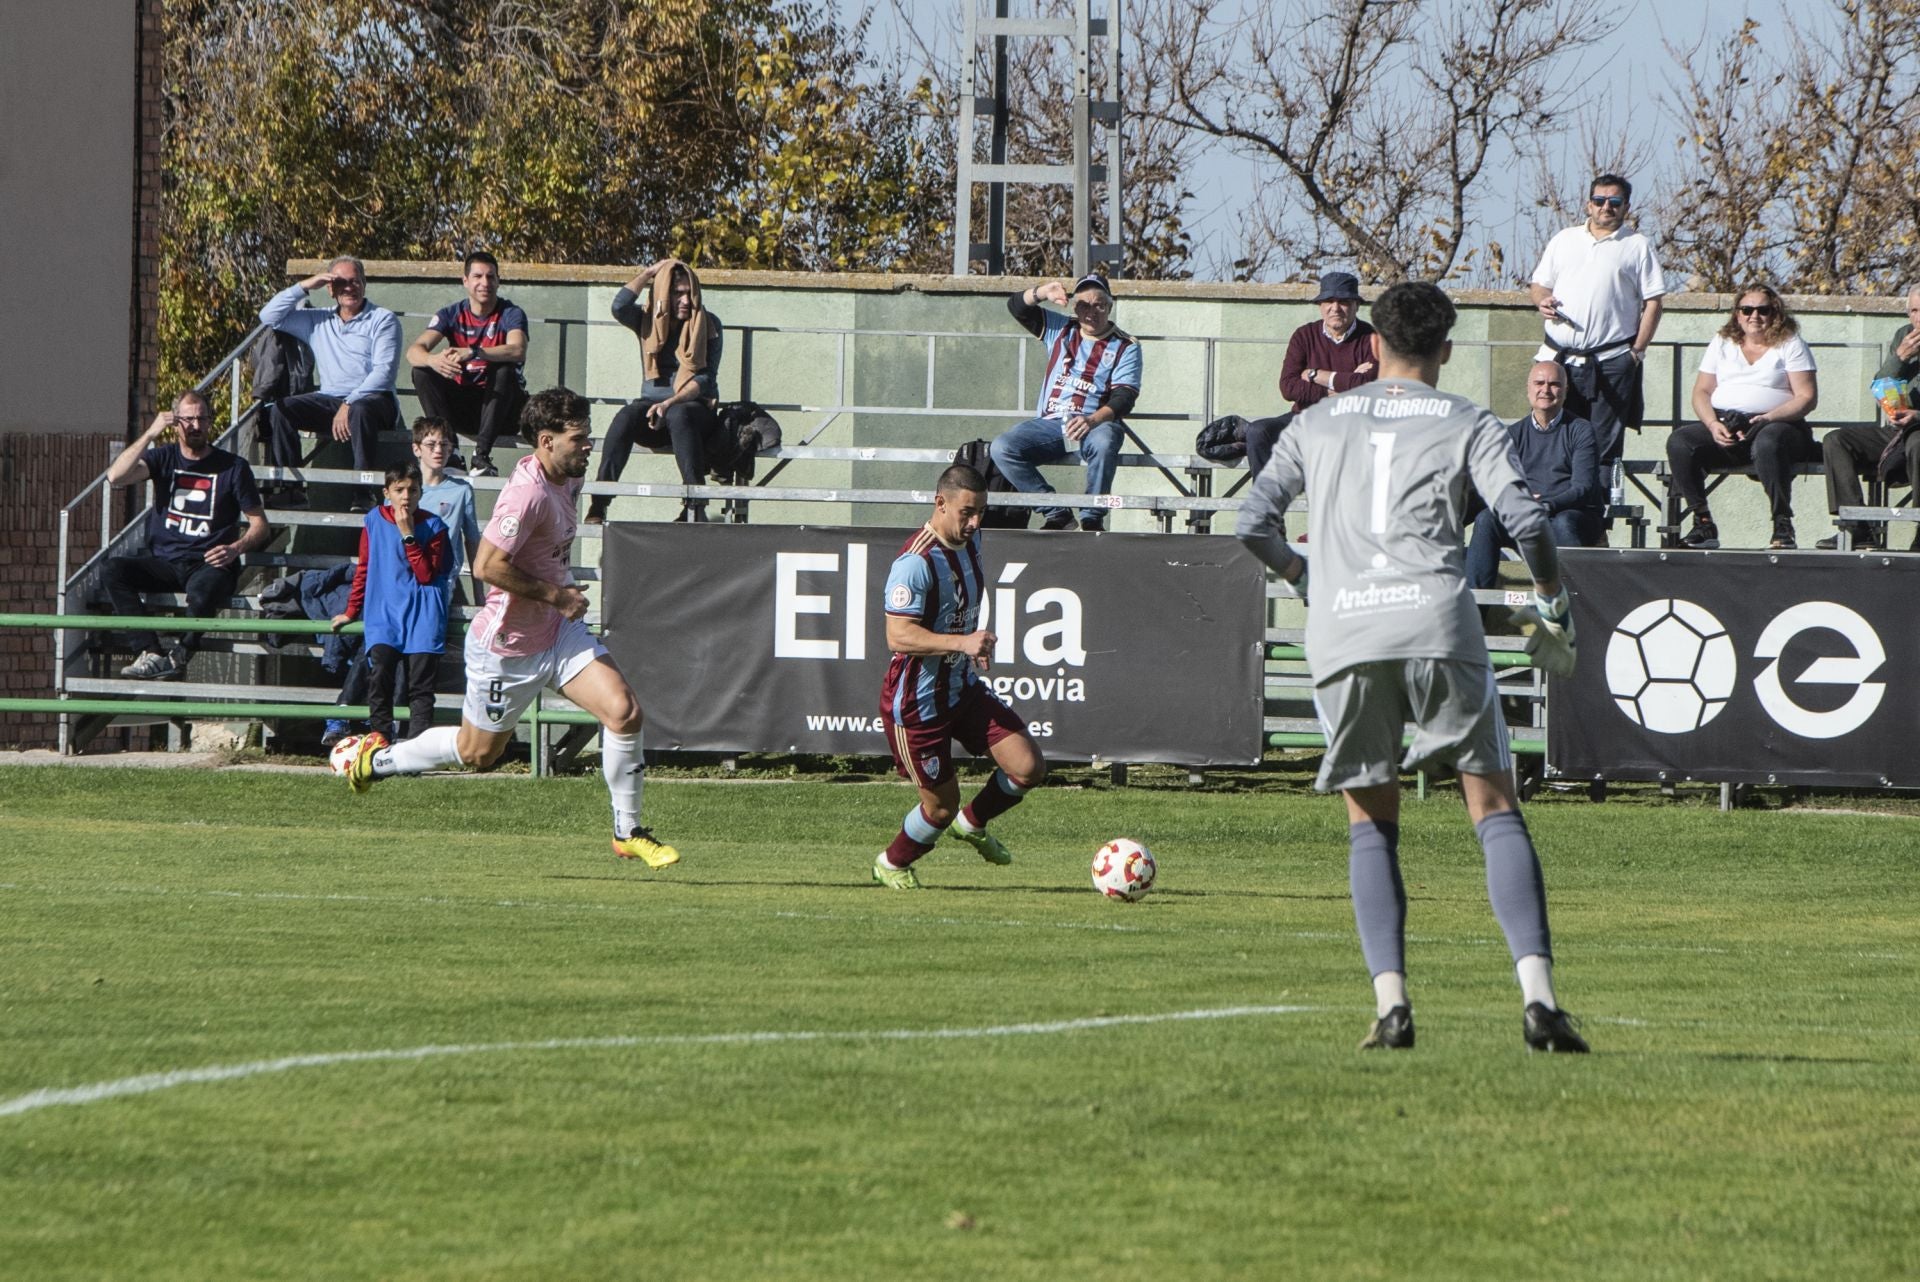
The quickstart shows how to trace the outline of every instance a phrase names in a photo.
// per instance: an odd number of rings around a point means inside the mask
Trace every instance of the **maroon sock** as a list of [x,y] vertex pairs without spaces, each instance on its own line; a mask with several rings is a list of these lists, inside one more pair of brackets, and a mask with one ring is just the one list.
[[932,849],[932,844],[916,841],[902,829],[895,837],[886,849],[885,854],[886,861],[895,868],[905,868]]
[[1025,790],[1010,792],[1011,782],[1003,771],[996,769],[985,785],[964,809],[963,813],[969,824],[976,830],[984,828],[991,820],[1016,806],[1024,799]]

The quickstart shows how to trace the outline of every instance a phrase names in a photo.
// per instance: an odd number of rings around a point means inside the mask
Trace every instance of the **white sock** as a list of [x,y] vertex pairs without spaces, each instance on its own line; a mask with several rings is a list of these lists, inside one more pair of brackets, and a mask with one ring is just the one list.
[[1557,1010],[1552,981],[1552,963],[1550,958],[1541,954],[1532,954],[1521,958],[1515,964],[1516,972],[1523,994],[1523,1002],[1527,1004],[1538,1002],[1550,1010]]
[[457,749],[459,729],[453,726],[433,727],[419,735],[378,751],[373,758],[373,772],[376,778],[394,775],[417,775],[430,770],[462,764]]
[[640,823],[645,764],[642,745],[643,729],[627,735],[602,730],[603,774],[611,797],[616,839],[623,840],[631,836]]
[[1383,1017],[1396,1006],[1410,1006],[1406,986],[1406,978],[1403,972],[1384,971],[1372,978],[1376,996],[1377,1016]]

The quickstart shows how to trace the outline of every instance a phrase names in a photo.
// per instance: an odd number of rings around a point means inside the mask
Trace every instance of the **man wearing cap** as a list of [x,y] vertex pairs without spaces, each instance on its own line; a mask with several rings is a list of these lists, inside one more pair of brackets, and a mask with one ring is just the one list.
[[1264,466],[1279,435],[1294,415],[1331,395],[1371,382],[1376,376],[1377,355],[1374,349],[1372,326],[1356,317],[1361,299],[1357,277],[1349,272],[1333,271],[1322,275],[1314,301],[1320,308],[1321,320],[1300,326],[1289,339],[1278,388],[1293,405],[1290,414],[1250,421],[1244,428],[1249,471],[1256,476]]
[[1625,428],[1640,429],[1643,416],[1642,363],[1661,317],[1666,282],[1649,239],[1625,225],[1630,212],[1631,184],[1625,177],[1602,173],[1591,181],[1586,222],[1560,231],[1549,242],[1529,283],[1529,292],[1544,322],[1544,342],[1535,359],[1557,361],[1568,369],[1567,414],[1587,419],[1593,428],[1601,476],[1606,477],[1623,452]]
[[[1121,420],[1137,402],[1142,361],[1138,342],[1112,324],[1113,299],[1105,278],[1089,274],[1074,284],[1071,293],[1062,281],[1051,281],[1010,296],[1009,309],[1014,318],[1045,344],[1048,356],[1034,415],[993,440],[989,451],[996,468],[1022,493],[1053,493],[1038,465],[1059,462],[1076,450],[1086,470],[1085,494],[1098,495],[1109,493],[1121,440]],[[1044,530],[1065,530],[1074,527],[1074,513],[1065,508],[1042,509]],[[1104,512],[1086,507],[1078,513],[1080,530],[1098,531],[1104,528]],[[1072,317],[1040,307],[1041,301],[1072,309]]]

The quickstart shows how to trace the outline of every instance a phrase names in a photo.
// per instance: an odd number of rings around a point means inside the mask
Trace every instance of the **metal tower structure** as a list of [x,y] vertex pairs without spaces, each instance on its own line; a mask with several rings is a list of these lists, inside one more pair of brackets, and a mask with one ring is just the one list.
[[[1072,18],[1009,17],[1010,0],[992,0],[993,16],[982,14],[983,0],[967,0],[966,49],[962,63],[954,235],[954,275],[967,275],[971,262],[984,259],[988,275],[1005,273],[1006,193],[1008,184],[1057,184],[1071,187],[1073,195],[1072,271],[1078,278],[1095,263],[1119,264],[1123,257],[1120,190],[1122,130],[1120,102],[1093,100],[1091,84],[1095,41],[1099,41],[1106,86],[1117,95],[1121,81],[1122,0],[1107,0],[1105,18],[1092,16],[1092,0],[1074,0]],[[1075,79],[1071,106],[1072,160],[1070,164],[1008,164],[1008,42],[1016,37],[1070,41]],[[973,241],[972,199],[975,186],[988,187],[986,240]],[[1105,184],[1105,241],[1093,243],[1093,185]],[[981,92],[975,58],[982,37],[993,40],[992,77]],[[977,127],[984,119],[989,129],[989,161],[975,160]],[[1105,164],[1093,163],[1093,122],[1105,126]]]

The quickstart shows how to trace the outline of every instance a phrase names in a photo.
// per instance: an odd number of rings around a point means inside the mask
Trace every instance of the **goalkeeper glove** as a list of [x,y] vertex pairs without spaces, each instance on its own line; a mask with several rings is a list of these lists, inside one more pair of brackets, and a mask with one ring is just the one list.
[[1515,622],[1533,627],[1526,648],[1536,667],[1555,677],[1571,677],[1576,665],[1576,640],[1568,593],[1563,589],[1557,596],[1550,598],[1535,593],[1532,606],[1522,607],[1514,612]]

